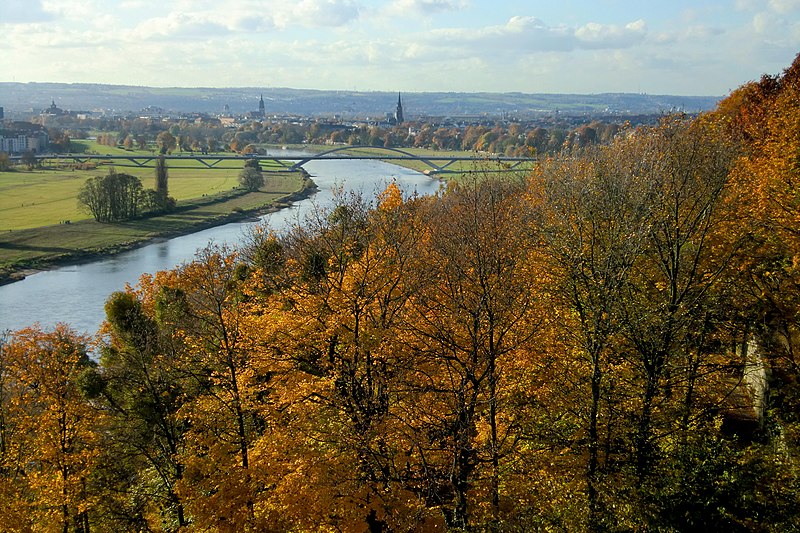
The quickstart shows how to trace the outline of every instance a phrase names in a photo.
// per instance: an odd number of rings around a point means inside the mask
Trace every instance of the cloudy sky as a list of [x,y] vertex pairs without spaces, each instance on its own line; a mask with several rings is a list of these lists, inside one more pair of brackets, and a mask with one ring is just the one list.
[[563,93],[633,92],[685,95],[723,95],[764,73],[777,74],[789,65],[800,50],[800,0],[168,0],[0,0],[0,81],[87,82],[156,86],[263,87],[419,92],[424,91],[556,92]]

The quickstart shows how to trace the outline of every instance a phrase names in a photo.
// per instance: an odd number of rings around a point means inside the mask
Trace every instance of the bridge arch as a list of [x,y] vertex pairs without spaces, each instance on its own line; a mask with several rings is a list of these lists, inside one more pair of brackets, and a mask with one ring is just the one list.
[[[341,152],[345,152],[362,149],[377,150],[381,150],[399,155],[388,157],[392,159],[416,160],[428,165],[433,173],[440,173],[445,172],[447,167],[453,164],[457,161],[468,159],[463,157],[433,156],[425,156],[414,154],[405,150],[393,147],[371,146],[341,146],[317,153],[310,157],[299,160],[291,166],[291,170],[296,170],[306,163],[312,160],[336,159],[328,156]],[[365,159],[379,159],[382,157],[364,156]],[[444,164],[437,164],[433,161],[440,161]],[[360,158],[356,156],[353,158]]]
[[330,154],[352,150],[360,149],[383,150],[392,152],[407,156],[411,158],[416,158],[421,157],[404,150],[392,147],[370,146],[341,146],[315,154],[319,157],[323,157]]

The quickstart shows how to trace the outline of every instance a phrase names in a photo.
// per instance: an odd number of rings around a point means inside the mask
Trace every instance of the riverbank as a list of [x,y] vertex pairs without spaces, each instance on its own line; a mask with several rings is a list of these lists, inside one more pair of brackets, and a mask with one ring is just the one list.
[[286,207],[315,193],[318,188],[308,176],[294,173],[283,177],[280,182],[273,182],[268,190],[227,194],[181,203],[174,212],[117,223],[100,223],[90,220],[23,230],[8,231],[0,234],[0,285],[20,280],[33,273],[71,264],[85,263],[137,248],[159,239],[167,239],[199,231],[208,228],[259,216]]

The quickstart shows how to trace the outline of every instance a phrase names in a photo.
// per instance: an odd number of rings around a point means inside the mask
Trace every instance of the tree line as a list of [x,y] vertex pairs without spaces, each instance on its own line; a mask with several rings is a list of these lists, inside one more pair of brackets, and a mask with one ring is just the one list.
[[[202,124],[182,120],[171,123],[140,118],[131,120],[96,119],[62,128],[53,127],[48,129],[53,151],[71,151],[70,139],[86,138],[87,132],[78,128],[91,126],[100,131],[95,136],[96,141],[102,145],[144,150],[154,146],[163,153],[175,151],[212,152],[227,150],[243,153],[257,151],[260,144],[299,144],[303,143],[407,148],[412,147],[440,150],[482,151],[513,156],[546,155],[589,145],[608,143],[621,130],[629,127],[628,123],[621,123],[593,120],[575,126],[571,121],[555,120],[545,125],[524,124],[517,122],[499,122],[487,125],[443,126],[420,120],[393,126],[375,124],[371,125],[347,126],[322,121],[298,122],[274,121],[270,120],[254,121],[236,128],[225,127],[218,119],[209,119]],[[653,121],[654,117],[633,117],[643,121]]]
[[[716,111],[693,119],[669,115],[657,126],[625,131],[606,146],[591,146],[542,161],[532,175],[498,179],[488,176],[450,185],[438,196],[416,197],[391,184],[374,199],[349,193],[280,236],[259,227],[238,251],[212,245],[183,267],[142,277],[138,285],[108,297],[105,326],[93,340],[66,327],[14,331],[0,345],[0,513],[11,531],[24,531],[31,522],[41,529],[139,531],[415,531],[612,531],[657,530],[789,531],[798,527],[798,298],[798,211],[795,162],[800,136],[788,133],[800,116],[800,58],[789,69],[736,90]],[[768,410],[756,412],[755,391],[743,379],[755,364],[771,372]],[[761,362],[746,350],[759,345]]]

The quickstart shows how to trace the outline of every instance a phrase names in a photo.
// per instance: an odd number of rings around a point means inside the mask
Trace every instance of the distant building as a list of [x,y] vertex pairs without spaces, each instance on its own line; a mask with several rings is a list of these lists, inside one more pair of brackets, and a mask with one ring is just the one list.
[[47,109],[43,111],[42,115],[53,116],[61,116],[65,114],[64,110],[57,107],[53,98],[51,105]]
[[2,107],[0,107],[0,120],[4,120],[4,108]]
[[256,111],[252,111],[248,112],[246,116],[249,118],[257,119],[261,119],[265,118],[266,114],[265,109],[265,104],[263,98],[263,94],[261,94],[259,102],[259,109]]
[[26,123],[12,123],[16,126],[12,129],[0,129],[0,152],[4,152],[12,154],[17,154],[29,151],[37,153],[46,152],[49,146],[49,137],[46,131],[42,126]]
[[397,125],[404,123],[403,108],[400,93],[398,93],[398,97],[396,109],[394,118]]

